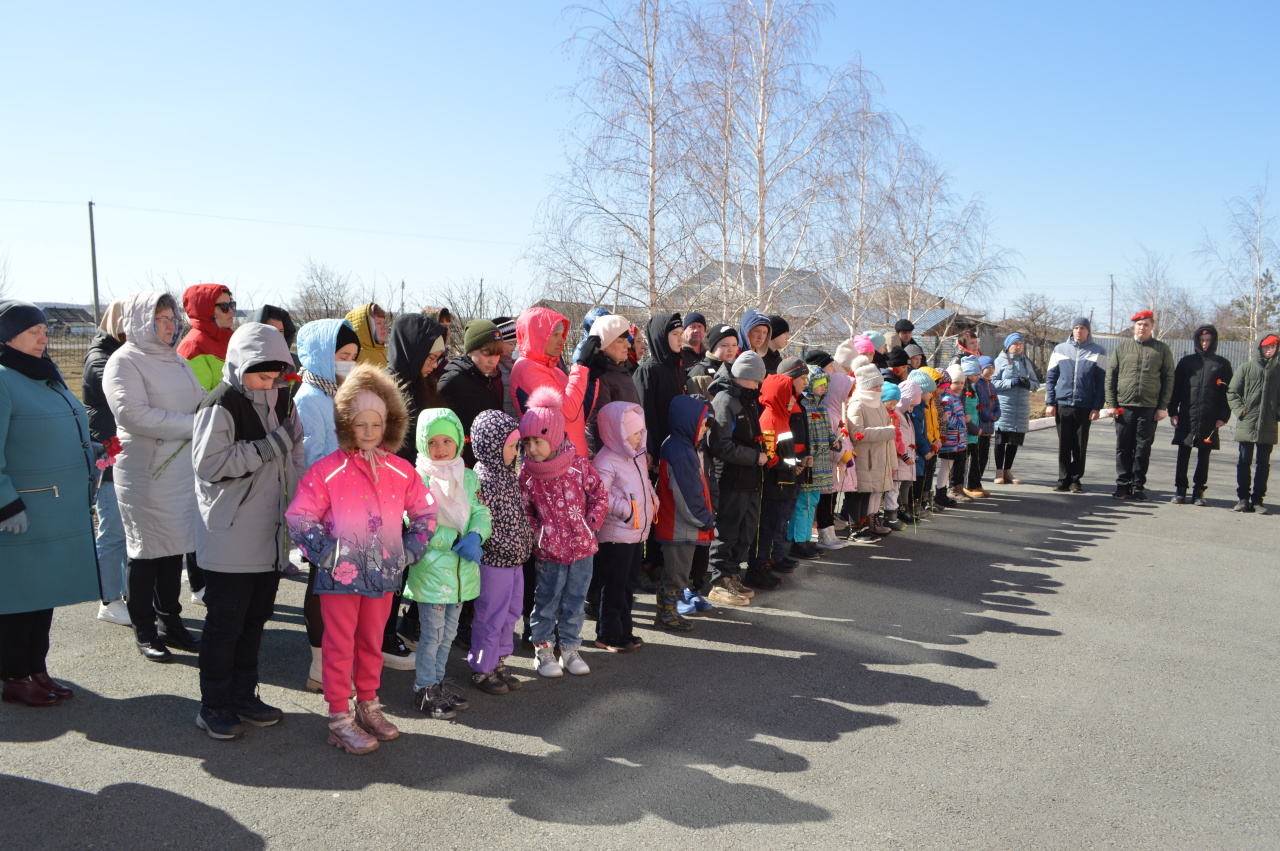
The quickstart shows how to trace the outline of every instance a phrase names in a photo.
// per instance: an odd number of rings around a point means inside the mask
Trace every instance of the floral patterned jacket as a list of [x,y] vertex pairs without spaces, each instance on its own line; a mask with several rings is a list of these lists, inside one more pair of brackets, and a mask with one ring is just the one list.
[[367,459],[356,453],[339,450],[318,460],[305,474],[286,514],[290,536],[317,571],[314,590],[318,594],[359,594],[373,598],[400,591],[405,566],[420,560],[436,527],[437,509],[429,490],[409,463],[391,453],[380,458],[376,479]]

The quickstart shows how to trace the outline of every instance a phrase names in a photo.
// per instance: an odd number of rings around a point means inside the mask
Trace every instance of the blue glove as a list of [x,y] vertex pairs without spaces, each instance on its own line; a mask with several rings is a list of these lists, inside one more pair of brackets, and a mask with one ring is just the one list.
[[478,532],[472,531],[458,540],[451,549],[462,559],[479,564],[483,556],[482,543],[481,537]]

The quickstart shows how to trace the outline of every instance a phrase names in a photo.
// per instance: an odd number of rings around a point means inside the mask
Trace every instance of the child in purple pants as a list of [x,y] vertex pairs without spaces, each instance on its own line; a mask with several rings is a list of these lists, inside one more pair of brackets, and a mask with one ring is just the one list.
[[473,684],[487,693],[496,695],[520,688],[522,684],[504,665],[504,658],[513,651],[514,626],[522,615],[524,578],[522,566],[533,550],[534,533],[524,508],[517,478],[516,461],[520,446],[519,422],[503,411],[487,410],[478,415],[472,425],[470,440],[476,460],[474,470],[479,480],[481,497],[491,514],[493,534],[483,545],[483,557],[480,564],[481,587],[479,596],[475,599],[471,646],[468,655]]

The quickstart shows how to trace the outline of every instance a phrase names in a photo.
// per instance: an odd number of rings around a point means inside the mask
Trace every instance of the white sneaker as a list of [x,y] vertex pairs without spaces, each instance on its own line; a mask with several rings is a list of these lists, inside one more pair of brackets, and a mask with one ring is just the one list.
[[841,549],[847,547],[848,543],[837,538],[834,527],[825,527],[819,531],[817,546],[824,549],[831,550]]
[[199,591],[191,593],[190,602],[194,604],[204,605],[204,597],[205,589],[201,588]]
[[590,674],[590,669],[586,662],[581,658],[579,650],[575,649],[562,649],[560,661],[561,666],[571,674],[579,676]]
[[556,659],[553,646],[549,643],[543,643],[535,646],[535,662],[538,674],[543,677],[552,678],[563,677],[564,671],[560,663]]
[[132,626],[126,604],[122,599],[110,603],[101,603],[97,615],[97,619],[103,621],[124,626]]

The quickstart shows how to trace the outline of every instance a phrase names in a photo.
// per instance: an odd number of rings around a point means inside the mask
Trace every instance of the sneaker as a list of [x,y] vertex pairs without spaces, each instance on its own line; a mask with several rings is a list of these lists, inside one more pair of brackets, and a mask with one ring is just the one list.
[[1112,498],[1116,500],[1123,500],[1130,499],[1132,495],[1130,490],[1126,487],[1118,486],[1112,495]]
[[582,658],[577,648],[570,649],[561,649],[560,665],[571,674],[577,676],[581,676],[590,674],[590,668]]
[[101,603],[97,615],[97,619],[109,623],[125,626],[132,626],[126,603],[122,600],[117,600],[110,603]]
[[691,600],[692,594],[687,588],[676,601],[676,610],[681,615],[688,615],[693,614],[696,610],[695,603]]
[[556,659],[554,648],[551,643],[545,642],[535,646],[535,664],[539,675],[548,678],[558,678],[563,676],[564,672],[560,662]]
[[798,562],[789,559],[785,559],[778,562],[768,565],[769,569],[774,573],[779,574],[789,574],[794,572],[799,566]]
[[415,693],[415,705],[417,709],[432,718],[439,720],[448,720],[456,717],[456,712],[449,703],[439,692],[439,684],[419,689]]
[[510,689],[494,670],[486,673],[476,672],[471,673],[471,682],[473,686],[490,695],[498,696],[509,693]]
[[205,589],[202,588],[198,591],[193,592],[190,597],[190,602],[199,605],[204,605],[204,597]]
[[505,656],[501,656],[495,669],[497,674],[508,687],[512,691],[519,690],[523,685],[522,681],[515,676],[505,665]]
[[265,727],[275,725],[283,719],[283,713],[281,709],[269,705],[264,702],[256,694],[234,705],[234,713],[243,721],[258,727]]
[[782,584],[781,579],[774,575],[766,565],[758,567],[749,567],[743,579],[744,584],[751,588],[768,591],[778,589]]
[[396,670],[414,670],[416,666],[416,652],[410,650],[398,637],[384,638],[382,650],[384,662],[384,666]]
[[631,642],[626,639],[615,639],[604,637],[598,637],[594,642],[594,646],[600,649],[615,653],[627,653],[632,652],[637,649]]
[[[677,603],[677,610],[683,615],[694,613],[700,613],[712,610],[715,606],[703,596],[686,588]],[[689,606],[688,612],[681,608],[682,604]]]
[[721,605],[734,606],[746,606],[750,605],[750,599],[739,595],[722,585],[717,585],[712,588],[707,597],[710,602]]
[[331,713],[329,717],[329,731],[328,743],[337,747],[350,754],[366,754],[375,750],[380,746],[378,740],[356,724],[354,713],[348,711],[341,713]]
[[211,709],[202,705],[199,711],[195,722],[197,727],[206,732],[211,738],[221,740],[233,740],[241,738],[245,729],[234,711]]
[[815,544],[811,542],[801,542],[792,544],[791,553],[794,557],[807,560],[812,560],[819,559],[822,553],[819,547]]
[[1241,499],[1233,506],[1232,511],[1243,513],[1254,513],[1254,508],[1247,499]]
[[470,708],[470,704],[456,684],[456,679],[447,677],[442,680],[438,687],[442,696],[450,705],[454,710],[463,711]]
[[957,503],[969,503],[974,501],[974,498],[969,495],[965,490],[959,487],[952,487],[948,494],[949,498]]
[[1270,513],[1263,503],[1252,503],[1253,512],[1261,515],[1267,515]]
[[744,585],[741,579],[736,573],[722,578],[721,582],[731,591],[739,596],[749,599],[753,598],[755,594],[754,590],[749,588]]
[[1147,502],[1151,501],[1149,496],[1146,494],[1144,489],[1140,488],[1134,488],[1131,493],[1131,499],[1136,502]]

